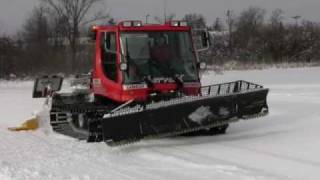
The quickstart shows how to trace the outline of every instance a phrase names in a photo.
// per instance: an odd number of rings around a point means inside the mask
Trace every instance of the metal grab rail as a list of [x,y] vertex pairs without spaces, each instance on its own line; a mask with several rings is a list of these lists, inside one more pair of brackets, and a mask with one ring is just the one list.
[[263,87],[264,86],[260,85],[246,81],[242,80],[238,80],[238,81],[224,83],[206,86],[201,87],[201,94],[202,96],[209,95],[224,95],[232,93],[236,93],[238,92],[251,90],[256,89],[262,89]]

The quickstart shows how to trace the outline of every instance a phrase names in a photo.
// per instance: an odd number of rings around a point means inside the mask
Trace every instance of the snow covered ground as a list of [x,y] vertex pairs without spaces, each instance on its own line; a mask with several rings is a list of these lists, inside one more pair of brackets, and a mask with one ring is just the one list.
[[81,179],[85,180],[94,179],[144,179],[148,180],[175,179],[191,180],[195,179],[206,180],[217,179],[227,180],[231,179],[244,180],[277,179],[281,180],[292,179],[320,179],[320,79],[320,68],[301,68],[297,69],[276,69],[248,71],[235,71],[227,72],[223,75],[216,75],[212,73],[206,73],[203,77],[203,83],[208,84],[243,79],[262,84],[271,89],[268,99],[270,110],[270,116],[250,121],[244,121],[231,125],[226,135],[209,137],[180,137],[146,141],[127,146],[112,148],[102,143],[90,144],[48,131],[45,126],[34,132],[23,132],[15,133],[7,131],[7,127],[14,126],[31,116],[33,111],[41,109],[43,100],[35,100],[31,98],[32,82],[0,82],[0,180],[51,179]]

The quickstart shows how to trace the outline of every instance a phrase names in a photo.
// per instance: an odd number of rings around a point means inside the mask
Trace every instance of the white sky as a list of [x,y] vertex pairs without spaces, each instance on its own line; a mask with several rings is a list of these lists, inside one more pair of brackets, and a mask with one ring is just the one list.
[[[320,0],[167,0],[167,10],[168,14],[173,13],[177,14],[177,18],[181,18],[184,14],[193,12],[198,13],[202,13],[210,24],[214,21],[216,17],[224,17],[226,10],[231,9],[237,13],[250,6],[258,6],[267,9],[268,13],[277,8],[280,8],[284,10],[287,21],[292,21],[290,17],[297,15],[301,15],[303,18],[315,21],[320,21],[320,14],[318,13],[320,8]],[[164,0],[105,0],[108,7],[107,12],[108,10],[115,19],[140,19],[144,20],[146,15],[149,14],[152,16],[162,16],[163,14]],[[37,0],[0,0],[0,33],[6,32],[4,33],[12,34],[18,30],[28,14],[39,1]]]

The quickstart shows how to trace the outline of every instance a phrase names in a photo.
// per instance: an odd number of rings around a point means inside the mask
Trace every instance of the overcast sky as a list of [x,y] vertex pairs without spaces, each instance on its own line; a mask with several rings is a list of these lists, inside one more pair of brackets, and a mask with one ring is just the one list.
[[[286,21],[292,21],[291,16],[299,15],[306,19],[320,22],[320,0],[167,0],[167,10],[168,14],[173,13],[177,14],[177,18],[181,18],[184,14],[193,12],[198,13],[202,13],[210,24],[213,22],[216,17],[224,17],[225,12],[229,9],[233,10],[237,13],[250,6],[258,6],[266,9],[268,13],[277,8],[281,8],[285,11]],[[163,15],[164,0],[105,0],[110,14],[117,19],[143,19],[144,21],[146,15],[157,16]],[[28,14],[38,2],[38,0],[0,0],[0,33],[7,33],[12,34],[12,32],[16,32],[21,26]]]

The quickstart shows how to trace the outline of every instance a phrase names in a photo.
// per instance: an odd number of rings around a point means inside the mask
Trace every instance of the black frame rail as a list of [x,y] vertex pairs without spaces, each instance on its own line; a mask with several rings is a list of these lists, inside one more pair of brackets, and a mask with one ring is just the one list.
[[224,83],[201,87],[201,91],[200,91],[202,96],[213,95],[224,95],[242,92],[245,91],[249,91],[259,89],[263,89],[263,86],[257,84],[242,80],[238,80],[238,81]]

